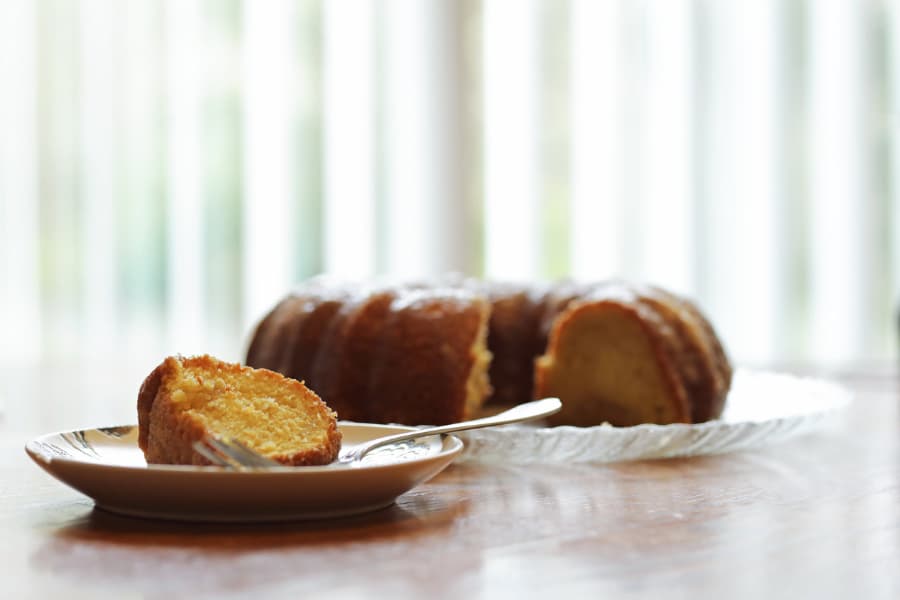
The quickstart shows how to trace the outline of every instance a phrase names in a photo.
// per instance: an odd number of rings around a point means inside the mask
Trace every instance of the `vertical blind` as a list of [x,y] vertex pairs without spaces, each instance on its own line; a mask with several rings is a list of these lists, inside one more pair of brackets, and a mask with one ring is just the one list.
[[503,279],[626,278],[659,284],[698,299],[739,362],[810,361],[832,363],[886,359],[893,354],[900,259],[900,153],[897,146],[900,70],[900,12],[895,3],[830,0],[693,1],[677,0],[380,0],[221,0],[5,0],[0,8],[0,358],[10,362],[88,355],[155,356],[165,352],[211,352],[238,360],[252,325],[295,281],[322,272],[355,279],[381,274],[407,278],[452,271]]

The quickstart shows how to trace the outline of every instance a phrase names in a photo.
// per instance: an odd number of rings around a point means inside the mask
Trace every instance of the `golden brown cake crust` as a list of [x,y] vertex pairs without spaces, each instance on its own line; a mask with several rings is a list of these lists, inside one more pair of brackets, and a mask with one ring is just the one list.
[[395,298],[395,293],[387,290],[378,290],[345,304],[332,319],[327,340],[321,346],[316,361],[311,369],[311,381],[315,382],[317,392],[330,399],[330,404],[346,420],[360,422],[371,421],[372,405],[379,390],[372,390],[371,366],[384,345],[382,339],[390,307]]
[[380,345],[371,365],[367,419],[371,420],[411,424],[442,424],[456,422],[471,416],[470,411],[481,405],[488,389],[478,392],[481,397],[476,399],[469,398],[468,382],[479,360],[479,346],[484,344],[489,309],[487,301],[464,290],[445,288],[428,289],[400,289],[391,304]]
[[[517,404],[545,394],[547,390],[535,365],[540,356],[553,355],[552,334],[575,310],[599,303],[618,303],[652,343],[661,374],[670,381],[668,396],[676,422],[700,422],[720,416],[731,381],[731,364],[713,328],[693,302],[659,288],[622,282],[531,284],[492,282],[455,277],[397,287],[344,284],[334,288],[317,279],[300,286],[293,294],[303,300],[302,316],[287,320],[289,331],[314,331],[303,340],[295,332],[284,349],[260,352],[254,338],[247,364],[278,369],[304,381],[344,415],[355,420],[412,424],[441,423],[472,415],[471,389],[463,408],[462,380],[474,381],[485,356],[492,356],[483,385],[475,387],[489,394],[476,403],[493,406]],[[402,298],[411,293],[435,294],[433,304],[425,301],[412,311]],[[474,339],[487,318],[487,349],[480,352]],[[284,353],[307,356],[285,368]],[[442,359],[441,349],[453,348],[453,365]],[[271,313],[258,328],[262,332],[272,321]],[[267,365],[265,356],[283,356]],[[272,312],[285,312],[284,301]],[[255,335],[275,339],[271,332]],[[452,301],[438,298],[442,294],[454,297]],[[439,309],[454,306],[449,312]]]
[[[398,286],[378,285],[353,285],[316,278],[296,288],[290,296],[295,299],[293,320],[280,318],[291,341],[278,350],[261,349],[260,337],[276,339],[266,328],[274,320],[271,314],[262,321],[251,343],[247,361],[249,366],[277,369],[305,383],[319,394],[344,420],[419,425],[448,423],[471,417],[484,400],[490,389],[486,376],[478,374],[488,366],[486,345],[489,302],[479,293],[459,287],[414,284]],[[292,304],[281,302],[273,312],[284,313]]]
[[665,315],[667,321],[672,324],[681,340],[681,351],[678,357],[691,400],[691,422],[697,423],[720,417],[731,381],[731,366],[720,343],[711,326],[694,303],[657,287],[634,287],[642,302],[648,303]]
[[185,393],[181,381],[186,373],[202,382],[204,378],[214,379],[224,375],[250,379],[256,384],[269,386],[284,395],[295,395],[305,402],[306,409],[323,425],[314,432],[320,437],[318,443],[297,445],[299,449],[288,451],[277,450],[266,454],[270,458],[286,465],[325,465],[336,459],[341,443],[341,435],[337,428],[336,416],[316,395],[300,382],[266,369],[253,369],[236,364],[224,362],[207,355],[186,358],[178,356],[168,357],[147,376],[140,389],[138,396],[139,447],[143,450],[148,463],[209,465],[209,461],[193,450],[193,443],[208,435],[217,435],[221,432],[211,431],[202,422],[183,409],[183,402],[175,402],[174,395]]
[[296,311],[301,300],[294,296],[289,296],[278,304],[264,320],[259,324],[253,337],[253,341],[248,351],[248,361],[262,364],[279,365],[287,348],[291,347],[289,338],[291,330],[290,326],[295,320]]

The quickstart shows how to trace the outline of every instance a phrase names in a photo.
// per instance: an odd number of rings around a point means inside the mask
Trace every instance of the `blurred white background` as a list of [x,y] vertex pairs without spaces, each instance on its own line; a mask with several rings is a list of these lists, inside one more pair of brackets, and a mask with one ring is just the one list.
[[897,335],[894,313],[900,274],[900,5],[886,1],[796,0],[725,1],[625,0],[255,0],[3,0],[0,14],[0,365],[111,356],[153,365],[163,354],[208,352],[239,361],[253,324],[294,282],[323,271],[349,277],[426,275],[450,270],[502,279],[628,278],[662,285],[698,299],[738,363],[844,365],[893,360]]

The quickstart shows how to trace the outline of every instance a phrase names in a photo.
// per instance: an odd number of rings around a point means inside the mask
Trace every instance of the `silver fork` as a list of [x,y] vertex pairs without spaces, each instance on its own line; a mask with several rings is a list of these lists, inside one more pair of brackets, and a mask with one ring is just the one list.
[[251,449],[235,438],[229,437],[220,437],[207,436],[193,443],[193,447],[196,452],[206,458],[214,465],[235,469],[280,466],[281,463],[271,460]]
[[[522,404],[492,416],[441,426],[431,427],[380,437],[358,445],[341,453],[337,462],[344,464],[355,463],[377,448],[430,436],[447,434],[466,430],[496,426],[533,420],[550,415],[560,410],[562,404],[558,398],[547,398]],[[224,437],[217,438],[208,436],[192,445],[195,450],[215,465],[236,469],[285,466],[259,454],[234,438]]]

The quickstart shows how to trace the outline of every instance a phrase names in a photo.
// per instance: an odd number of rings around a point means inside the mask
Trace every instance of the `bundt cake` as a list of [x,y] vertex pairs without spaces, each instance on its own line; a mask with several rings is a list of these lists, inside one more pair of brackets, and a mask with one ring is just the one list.
[[537,397],[560,396],[564,409],[552,418],[552,423],[577,425],[700,422],[720,416],[731,381],[731,365],[712,327],[692,302],[660,289],[619,282],[594,284],[564,283],[537,285],[488,282],[463,278],[399,286],[335,283],[319,276],[300,285],[261,320],[252,337],[246,359],[248,365],[268,368],[307,382],[344,420],[417,424],[442,424],[476,416],[484,409],[520,403]]
[[266,369],[255,369],[221,361],[209,356],[190,357],[168,357],[145,379],[138,396],[139,445],[148,463],[207,465],[209,461],[192,449],[193,443],[207,435],[232,437],[271,459],[286,465],[324,465],[336,460],[341,444],[341,435],[337,428],[336,416],[317,395],[301,383]]
[[490,390],[487,368],[491,358],[486,342],[490,305],[486,298],[462,287],[412,285],[395,287],[353,286],[330,284],[322,278],[311,281],[281,302],[259,325],[248,351],[247,365],[276,370],[290,377],[302,380],[324,398],[342,419],[360,422],[407,423],[449,423],[461,420],[477,412]]

